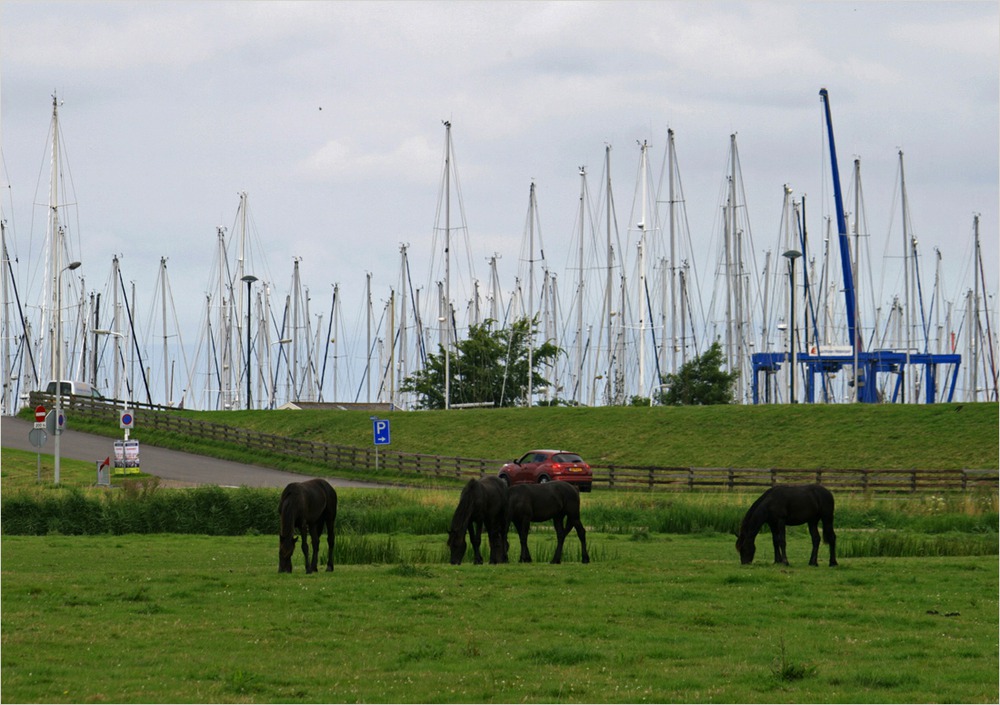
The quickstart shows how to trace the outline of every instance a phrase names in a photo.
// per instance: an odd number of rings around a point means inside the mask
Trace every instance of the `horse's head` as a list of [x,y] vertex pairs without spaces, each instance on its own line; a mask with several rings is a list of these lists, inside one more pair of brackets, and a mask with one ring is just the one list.
[[279,573],[287,572],[292,573],[292,557],[294,553],[297,541],[297,537],[293,536],[289,537],[280,536],[279,539]]
[[465,531],[453,530],[449,530],[448,535],[448,540],[447,544],[450,549],[451,556],[449,561],[453,565],[460,565],[465,555],[467,546],[465,538]]
[[736,539],[736,550],[740,553],[741,563],[745,565],[753,562],[755,551],[755,543],[753,539],[747,537],[745,532],[741,530]]

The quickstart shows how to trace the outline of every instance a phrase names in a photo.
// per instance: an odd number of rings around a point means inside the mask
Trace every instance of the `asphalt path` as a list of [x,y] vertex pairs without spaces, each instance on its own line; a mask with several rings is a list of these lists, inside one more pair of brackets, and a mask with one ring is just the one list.
[[[134,433],[132,438],[140,441],[140,463],[142,471],[168,481],[190,485],[204,485],[266,487],[283,487],[290,482],[302,481],[311,477],[325,477],[334,487],[386,487],[380,484],[325,476],[312,476],[223,460],[157,447],[143,443]],[[93,462],[112,456],[114,439],[66,429],[60,438],[60,457]],[[28,435],[34,424],[15,417],[3,416],[0,420],[0,447],[39,452],[49,456],[54,455],[54,439],[50,433],[45,445],[39,449],[31,445]]]

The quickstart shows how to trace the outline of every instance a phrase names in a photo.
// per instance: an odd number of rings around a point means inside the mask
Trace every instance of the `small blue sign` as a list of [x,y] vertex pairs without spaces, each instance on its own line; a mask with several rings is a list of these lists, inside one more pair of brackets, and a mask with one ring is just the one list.
[[390,445],[390,421],[387,419],[383,419],[373,418],[373,429],[374,443],[376,446],[381,445]]

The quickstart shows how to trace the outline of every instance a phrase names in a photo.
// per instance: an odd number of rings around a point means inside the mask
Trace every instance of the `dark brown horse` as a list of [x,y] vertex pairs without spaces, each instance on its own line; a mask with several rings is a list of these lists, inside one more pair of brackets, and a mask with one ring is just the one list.
[[[337,496],[333,487],[324,479],[313,479],[308,481],[288,484],[282,493],[279,504],[280,529],[279,542],[279,572],[292,573],[292,559],[297,539],[295,533],[297,528],[302,537],[302,551],[305,558],[306,573],[317,572],[319,540],[324,524],[327,532],[328,554],[327,571],[332,571],[335,539],[335,523],[337,511]],[[312,540],[312,556],[310,561],[307,543],[310,536]]]
[[555,481],[542,484],[522,484],[511,487],[509,491],[509,522],[513,523],[519,535],[521,549],[520,562],[531,562],[531,555],[526,542],[531,522],[553,520],[557,538],[557,547],[551,563],[556,564],[561,562],[564,541],[571,529],[575,528],[581,543],[582,563],[589,563],[584,527],[580,518],[580,492],[574,485],[561,481]]
[[743,519],[737,536],[736,547],[740,554],[742,564],[751,564],[755,554],[755,538],[764,524],[768,524],[772,535],[775,563],[787,564],[785,527],[808,524],[813,546],[809,565],[818,566],[818,552],[820,543],[819,522],[823,524],[823,540],[829,545],[830,557],[829,566],[836,566],[835,550],[836,538],[833,526],[834,500],[832,493],[820,484],[800,486],[777,485],[767,490],[750,507]]
[[475,564],[483,564],[483,559],[480,549],[482,530],[486,529],[490,547],[490,564],[507,563],[506,515],[508,500],[507,484],[495,476],[481,479],[470,479],[463,489],[448,532],[448,545],[451,555],[450,562],[454,565],[460,565],[465,555],[467,546],[465,536],[467,531],[473,548]]

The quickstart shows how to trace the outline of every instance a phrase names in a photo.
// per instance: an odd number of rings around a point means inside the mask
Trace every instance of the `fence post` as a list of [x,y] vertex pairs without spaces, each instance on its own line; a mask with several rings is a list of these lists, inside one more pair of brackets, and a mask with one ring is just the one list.
[[730,467],[728,470],[728,489],[733,491],[735,482],[735,474],[733,468]]

